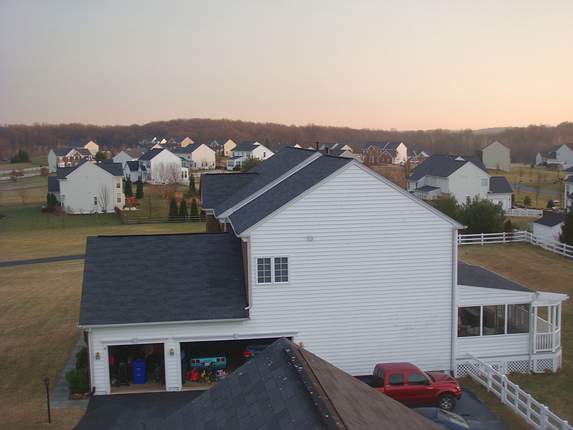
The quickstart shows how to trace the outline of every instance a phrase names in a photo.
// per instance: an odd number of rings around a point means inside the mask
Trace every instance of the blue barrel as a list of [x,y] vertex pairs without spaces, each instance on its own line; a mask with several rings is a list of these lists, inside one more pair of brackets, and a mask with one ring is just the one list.
[[132,367],[132,384],[146,384],[146,364],[144,359],[138,359],[133,361],[131,365]]

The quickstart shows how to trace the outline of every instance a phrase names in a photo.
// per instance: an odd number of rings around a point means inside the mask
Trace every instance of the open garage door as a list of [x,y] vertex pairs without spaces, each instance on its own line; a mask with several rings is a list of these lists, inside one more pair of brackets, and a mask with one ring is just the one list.
[[278,338],[216,341],[184,342],[180,343],[181,356],[182,390],[188,390],[196,389],[201,390],[210,388],[213,384],[235,370],[275,341]]
[[153,344],[142,344],[109,346],[108,349],[110,384],[112,394],[124,393],[143,392],[165,391],[165,380],[164,347],[164,343],[157,343]]

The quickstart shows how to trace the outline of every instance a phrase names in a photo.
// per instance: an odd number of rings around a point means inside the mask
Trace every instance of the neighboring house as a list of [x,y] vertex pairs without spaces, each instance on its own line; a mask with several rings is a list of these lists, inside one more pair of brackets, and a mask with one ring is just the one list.
[[477,197],[487,199],[490,192],[490,177],[480,160],[475,157],[466,157],[451,155],[434,155],[413,169],[408,179],[408,190],[418,197],[424,199],[430,199],[449,194],[456,198],[458,202],[463,203],[469,198]]
[[124,177],[128,177],[130,172],[128,167],[127,164],[128,161],[133,161],[137,159],[133,157],[129,154],[129,153],[124,150],[112,157],[113,162],[122,164],[122,167],[124,171]]
[[393,142],[389,141],[387,142],[369,142],[363,145],[362,150],[362,159],[365,164],[370,166],[388,164],[403,164],[408,160],[407,147],[403,142]]
[[178,143],[179,143],[179,146],[184,148],[195,143],[190,137],[185,137],[181,139],[180,139]]
[[536,157],[536,164],[539,165],[560,166],[564,168],[568,168],[573,166],[573,144],[562,144],[554,146],[546,151],[538,153]]
[[225,156],[229,156],[230,152],[237,146],[235,142],[231,139],[225,140],[214,140],[209,143],[209,147],[210,147],[219,155]]
[[93,161],[94,159],[89,150],[85,148],[69,146],[53,149],[51,149],[48,154],[48,165],[50,173],[56,172],[57,168],[78,166],[82,161]]
[[422,151],[413,150],[408,158],[408,161],[411,167],[414,167],[420,164],[426,160],[430,155],[426,152],[422,150]]
[[319,150],[325,152],[329,152],[335,150],[339,150],[352,152],[353,151],[351,146],[345,144],[337,143],[319,143]]
[[99,145],[95,142],[91,140],[90,140],[82,145],[80,146],[88,150],[93,157],[95,158],[95,156],[99,151],[100,150]]
[[214,169],[216,165],[216,153],[212,148],[204,144],[197,143],[183,147],[179,147],[172,150],[173,153],[187,161],[187,167],[191,169],[202,169],[200,170]]
[[155,137],[151,139],[145,139],[141,140],[138,144],[138,150],[143,153],[144,153],[152,149],[158,149],[162,148],[162,145],[165,145],[168,141],[164,138],[160,139],[156,137]]
[[489,192],[487,198],[493,202],[493,203],[501,205],[505,212],[506,211],[512,208],[512,195],[513,191],[509,182],[505,176],[491,176],[489,181],[490,187]]
[[124,171],[125,178],[129,178],[132,183],[137,182],[141,178],[143,182],[144,173],[146,170],[144,166],[140,164],[139,160],[135,160],[131,161],[127,161],[125,170]]
[[499,141],[495,141],[481,150],[482,161],[487,169],[493,169],[505,171],[510,171],[511,167],[511,162],[510,149],[503,145]]
[[[123,169],[120,163],[96,163],[84,162],[76,166],[57,169],[57,176],[59,192],[58,200],[66,213],[73,214],[107,213],[113,212],[116,207],[123,209],[125,202],[123,188]],[[56,189],[52,179],[52,185],[49,181],[49,188]]]
[[139,159],[141,173],[143,182],[154,184],[165,184],[183,182],[181,178],[182,164],[182,159],[178,156],[167,149],[159,148],[154,148],[143,154]]
[[60,199],[60,190],[58,177],[56,176],[50,175],[52,176],[48,176],[48,193],[53,194],[56,198],[59,203]]
[[547,240],[554,241],[559,241],[561,231],[565,218],[565,214],[548,211],[544,211],[542,218],[541,218],[533,222],[533,233],[536,237]]
[[273,156],[274,152],[258,142],[241,142],[230,152],[228,161],[227,162],[227,170],[233,170],[240,167],[250,159],[265,160]]
[[[457,298],[458,289],[457,232],[461,225],[355,160],[325,155],[318,151],[287,148],[243,174],[207,174],[202,177],[202,205],[210,223],[221,228],[221,233],[138,236],[93,236],[87,240],[80,323],[88,338],[91,386],[96,395],[115,392],[110,383],[109,351],[128,347],[130,352],[149,343],[160,350],[166,391],[182,391],[181,364],[192,354],[201,354],[208,344],[230,360],[240,360],[243,349],[251,343],[287,338],[352,375],[369,374],[377,362],[409,361],[426,370],[459,371],[466,365],[457,351]],[[550,352],[532,350],[528,363],[537,363],[535,371],[558,368],[561,350],[557,343],[560,338],[556,323],[551,329],[552,343]],[[487,270],[474,282],[491,283],[490,294],[476,298],[476,306],[504,305],[504,291],[498,289]],[[508,364],[514,356],[481,346],[478,339],[471,351],[473,355]],[[533,298],[528,309],[529,322],[541,303]],[[558,309],[565,295],[553,295],[551,305]],[[540,331],[532,328],[529,335],[535,339]],[[344,211],[340,205],[340,196],[344,194]]]
[[568,174],[564,180],[564,193],[563,200],[565,209],[573,210],[573,167],[568,169]]

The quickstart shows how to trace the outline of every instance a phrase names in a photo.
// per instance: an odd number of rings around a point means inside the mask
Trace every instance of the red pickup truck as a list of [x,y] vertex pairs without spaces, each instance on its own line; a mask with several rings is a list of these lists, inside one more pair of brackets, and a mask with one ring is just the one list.
[[447,374],[440,372],[424,372],[410,363],[382,363],[376,365],[372,375],[358,376],[357,378],[379,391],[408,406],[436,406],[442,409],[450,411],[454,409],[456,402],[461,396],[462,390],[458,382]]

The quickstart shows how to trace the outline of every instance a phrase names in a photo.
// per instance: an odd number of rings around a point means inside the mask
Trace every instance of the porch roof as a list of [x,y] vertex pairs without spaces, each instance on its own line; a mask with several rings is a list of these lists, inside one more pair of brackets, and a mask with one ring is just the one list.
[[460,261],[458,263],[458,285],[472,286],[479,287],[526,292],[533,292],[525,287],[495,273],[478,266],[470,265]]
[[569,299],[569,295],[559,293],[541,292],[537,292],[531,305],[538,306],[544,306],[555,305]]

